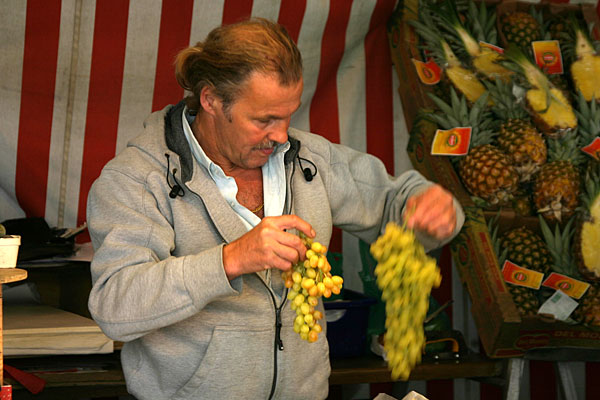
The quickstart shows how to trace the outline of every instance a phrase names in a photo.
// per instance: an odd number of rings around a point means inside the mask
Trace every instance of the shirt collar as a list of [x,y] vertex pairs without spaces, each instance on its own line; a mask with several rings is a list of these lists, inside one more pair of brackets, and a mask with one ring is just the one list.
[[[197,140],[191,128],[191,126],[196,116],[191,114],[185,105],[182,115],[182,122],[184,133],[192,152],[198,163],[208,171],[213,180],[222,179],[226,177],[221,167],[214,163],[206,154]],[[290,147],[290,143],[288,139],[285,143],[276,145],[274,151],[269,158],[269,161],[263,166],[263,170],[270,161],[282,157],[280,154],[285,153]]]

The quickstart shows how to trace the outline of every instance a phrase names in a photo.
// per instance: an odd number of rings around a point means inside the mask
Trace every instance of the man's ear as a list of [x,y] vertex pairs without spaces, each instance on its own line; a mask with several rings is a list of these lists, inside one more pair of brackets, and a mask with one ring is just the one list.
[[200,104],[203,110],[209,114],[214,115],[220,104],[221,103],[219,97],[215,95],[213,87],[205,86],[201,90],[200,97],[199,95]]

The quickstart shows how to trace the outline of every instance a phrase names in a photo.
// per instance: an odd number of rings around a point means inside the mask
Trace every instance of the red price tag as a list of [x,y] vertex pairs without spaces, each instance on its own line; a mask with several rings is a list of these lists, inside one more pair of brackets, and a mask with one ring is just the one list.
[[506,282],[516,285],[527,287],[534,289],[539,289],[543,277],[542,273],[525,268],[519,266],[507,260],[504,264],[502,269],[502,273],[504,278]]
[[600,137],[596,137],[590,144],[580,149],[584,152],[594,158],[598,161],[600,161]]
[[532,42],[533,51],[537,65],[548,74],[563,74],[563,63],[559,43],[557,40],[551,40],[547,41],[538,41]]

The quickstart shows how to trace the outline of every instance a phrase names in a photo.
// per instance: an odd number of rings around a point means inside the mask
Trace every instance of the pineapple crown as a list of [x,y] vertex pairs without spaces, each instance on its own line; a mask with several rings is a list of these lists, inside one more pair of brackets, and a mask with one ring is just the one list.
[[[600,195],[600,171],[598,171],[599,167],[594,170],[594,168],[590,168],[586,173],[584,184],[584,192],[581,197],[583,205],[579,209],[582,213],[588,214],[594,202]],[[594,166],[598,167],[598,163]]]
[[598,53],[600,43],[593,41],[591,33],[593,28],[592,24],[588,25],[581,15],[578,15],[573,12],[569,12],[566,18],[567,32],[562,32],[559,38],[561,41],[561,51],[566,64],[568,65],[577,60],[577,58],[581,56],[582,51],[588,52],[590,51]]
[[418,11],[409,10],[418,17],[407,21],[407,23],[413,27],[423,42],[418,47],[427,54],[433,57],[434,60],[439,66],[444,67],[448,65],[460,63],[454,52],[453,47],[457,47],[457,43],[450,44],[455,39],[452,36],[444,38],[439,28],[434,11],[435,7],[434,3],[427,1],[420,1]]
[[582,93],[578,91],[577,102],[577,106],[574,110],[578,120],[578,129],[580,140],[580,144],[584,146],[592,142],[596,137],[600,136],[600,108],[594,98],[589,102],[586,101]]
[[467,2],[465,26],[478,41],[482,41],[496,45],[498,44],[498,37],[496,27],[496,14],[493,7],[487,7],[485,2],[480,2],[479,8],[473,0],[468,0]]
[[507,121],[511,119],[529,119],[528,113],[513,93],[512,88],[512,81],[506,82],[501,79],[497,79],[493,82],[489,81],[483,81],[490,94],[491,99],[493,103],[491,110],[501,121]]
[[450,89],[450,105],[442,99],[431,93],[427,93],[439,109],[437,112],[430,112],[424,115],[426,118],[435,123],[442,129],[451,129],[457,127],[471,127],[471,147],[487,144],[491,143],[493,139],[497,134],[493,128],[494,122],[487,109],[488,93],[483,93],[469,110],[466,98],[462,95],[458,95],[452,86]]
[[563,160],[571,162],[574,166],[578,167],[582,165],[585,160],[584,155],[581,151],[577,129],[567,132],[561,137],[553,139],[548,139],[547,143],[548,145],[548,162]]
[[552,270],[558,273],[569,276],[576,279],[582,278],[576,267],[572,254],[571,247],[571,243],[574,232],[572,227],[575,217],[570,218],[562,230],[558,223],[554,227],[554,233],[550,228],[543,217],[539,214],[540,228],[547,247],[553,260]]
[[[481,51],[479,41],[483,41],[492,44],[497,44],[497,32],[495,26],[496,20],[496,16],[495,12],[490,12],[483,1],[478,9],[472,0],[463,1],[459,6],[459,0],[446,0],[437,3],[431,0],[422,1],[423,5],[431,15],[439,33],[446,32],[450,34],[444,36],[448,42],[452,46],[452,50],[463,60],[467,60]],[[460,13],[464,15],[465,19],[461,18]]]
[[420,38],[421,38],[422,42],[419,46],[420,49],[431,55],[436,63],[441,66],[446,65],[446,59],[444,55],[444,51],[442,45],[443,39],[439,31],[435,28],[435,24],[431,15],[425,8],[421,7],[418,15],[418,19],[409,20],[408,24],[413,27]]
[[548,27],[549,25],[549,21],[545,21],[543,14],[543,9],[538,10],[534,5],[530,6],[529,14],[537,21],[539,28],[540,37],[544,38],[545,37],[547,36]]
[[506,261],[508,249],[501,249],[500,242],[498,235],[498,230],[499,226],[498,222],[500,214],[499,211],[495,216],[491,218],[487,223],[488,230],[490,234],[491,243],[497,258],[499,266],[502,267],[505,261]]
[[480,52],[480,47],[478,42],[471,33],[462,23],[458,12],[456,3],[452,0],[445,0],[439,3],[434,4],[429,1],[424,1],[437,23],[441,30],[447,31],[451,36],[446,36],[447,41],[452,45],[452,49],[458,57],[464,60],[468,60],[472,57]]
[[518,46],[510,44],[504,53],[505,59],[500,62],[508,69],[517,73],[523,83],[527,86],[535,87],[543,90],[549,93],[549,90],[552,85],[543,71],[526,56]]

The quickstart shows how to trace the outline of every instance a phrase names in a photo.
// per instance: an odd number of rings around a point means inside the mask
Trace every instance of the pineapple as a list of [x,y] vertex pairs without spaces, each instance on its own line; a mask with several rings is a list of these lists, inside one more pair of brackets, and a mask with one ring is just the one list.
[[530,121],[527,113],[516,100],[511,91],[511,85],[498,81],[487,86],[493,101],[492,111],[502,123],[499,128],[498,143],[499,147],[506,153],[511,155],[520,178],[521,183],[530,181],[532,177],[547,160],[547,151],[546,142],[543,136]]
[[577,119],[570,103],[564,93],[553,85],[548,78],[539,68],[526,58],[524,54],[515,47],[511,47],[505,52],[506,58],[510,60],[514,69],[520,72],[521,76],[525,79],[529,87],[525,93],[525,98],[526,106],[538,128],[549,137],[554,138],[561,136],[577,127]]
[[531,42],[534,41],[541,40],[541,27],[538,20],[534,16],[529,13],[520,11],[515,11],[504,14],[500,17],[500,22],[501,30],[507,42],[505,45],[512,43],[516,45],[523,51],[527,53],[531,51]]
[[[537,297],[535,293],[532,289],[526,287],[510,284],[506,284],[507,288],[519,313],[523,317],[536,315],[540,305]],[[498,224],[497,226],[498,215],[487,222],[490,239],[498,260],[498,265],[502,267],[506,259],[519,258],[512,252],[509,256],[509,248],[502,248],[500,239],[498,237]]]
[[449,44],[442,36],[436,26],[430,11],[424,2],[419,10],[419,16],[418,20],[410,20],[409,23],[425,43],[423,47],[428,53],[432,55],[436,63],[444,68],[445,75],[455,89],[465,96],[472,104],[479,99],[486,90],[483,84],[472,70],[464,66],[460,60],[456,55]]
[[485,92],[485,87],[473,72],[469,69],[464,67],[457,57],[453,53],[449,45],[446,41],[442,40],[441,42],[443,53],[447,63],[445,70],[446,75],[456,89],[458,90],[472,103],[476,102]]
[[[501,79],[508,82],[513,72],[500,64],[500,60],[504,59],[501,54],[487,47],[480,46],[478,41],[465,27],[461,21],[453,1],[447,0],[440,5],[434,4],[429,6],[442,22],[442,26],[447,27],[462,45],[462,49],[466,52],[474,69],[480,74],[490,80]],[[483,21],[484,25],[487,22]]]
[[600,328],[600,284],[592,283],[582,298],[579,306],[573,311],[573,319],[591,327]]
[[578,167],[583,160],[579,149],[575,132],[571,132],[562,138],[549,140],[549,161],[541,167],[535,179],[533,197],[537,211],[550,221],[562,221],[573,215],[579,203],[581,181]]
[[512,202],[512,208],[517,216],[534,216],[534,211],[533,202],[530,190],[525,187],[519,187],[515,193]]
[[555,14],[551,15],[548,21],[547,26],[547,37],[544,39],[551,40],[558,40],[561,48],[562,49],[565,43],[565,36],[568,31],[566,20],[566,15],[563,13],[559,14]]
[[[573,235],[572,224],[576,218],[571,218],[567,223],[562,231],[557,223],[553,233],[543,218],[539,217],[541,230],[548,249],[552,257],[551,270],[578,280],[583,280],[582,276],[579,272],[570,251]],[[600,327],[600,285],[596,284],[592,284],[581,299],[579,305],[572,314],[572,318],[576,321],[595,327]]]
[[470,110],[464,96],[459,97],[452,88],[451,93],[451,104],[446,103],[435,95],[429,94],[440,111],[428,114],[429,119],[438,124],[441,129],[451,129],[455,127],[472,127],[470,149],[468,155],[461,157],[458,162],[458,173],[467,190],[474,196],[478,197],[493,205],[506,203],[510,200],[518,185],[518,174],[512,163],[512,159],[497,148],[491,144],[496,133],[491,127],[493,121],[486,110],[487,93],[477,100]]
[[574,17],[568,19],[574,40],[574,51],[576,60],[570,65],[570,74],[576,92],[581,92],[586,101],[600,101],[600,55],[596,50],[590,38],[584,29]]
[[547,274],[550,267],[550,255],[542,238],[530,229],[524,226],[509,230],[501,236],[500,241],[501,247],[507,251],[507,259],[522,267],[534,270],[542,273]]
[[527,287],[510,284],[508,284],[507,287],[510,292],[514,302],[519,312],[522,317],[529,316],[533,316],[537,315],[540,305],[538,297],[536,295],[534,290]]
[[591,281],[600,281],[600,175],[591,171],[586,175],[585,186],[586,189],[583,198],[584,205],[580,209],[578,224],[573,242],[575,258],[580,272],[585,278]]

